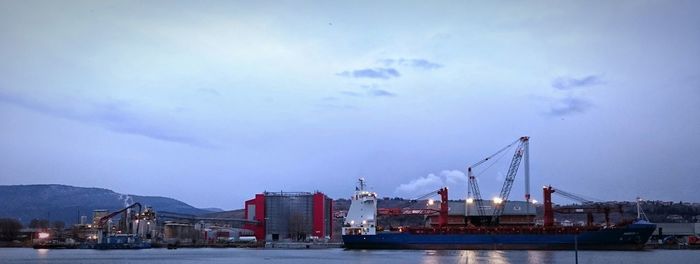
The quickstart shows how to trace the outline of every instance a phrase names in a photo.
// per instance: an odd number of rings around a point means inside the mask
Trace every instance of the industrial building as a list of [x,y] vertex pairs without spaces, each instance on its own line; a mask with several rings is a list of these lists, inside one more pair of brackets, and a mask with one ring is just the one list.
[[657,229],[654,235],[662,236],[666,235],[667,236],[700,236],[700,223],[656,223]]
[[300,241],[320,239],[330,239],[332,232],[332,199],[320,192],[311,193],[307,192],[265,192],[261,194],[256,194],[254,198],[245,202],[245,219],[251,221],[257,221],[257,223],[246,224],[245,229],[253,230],[258,241],[277,241],[281,240],[292,241]]
[[656,223],[656,228],[647,244],[652,248],[661,248],[676,249],[687,248],[700,249],[700,223]]

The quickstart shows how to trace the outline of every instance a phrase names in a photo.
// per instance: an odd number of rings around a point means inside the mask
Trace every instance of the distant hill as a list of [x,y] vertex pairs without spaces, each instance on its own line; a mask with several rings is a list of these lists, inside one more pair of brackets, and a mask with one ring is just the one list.
[[243,219],[245,216],[245,210],[243,209],[235,209],[237,210],[223,211],[209,213],[202,215],[202,217],[215,218],[230,218]]
[[221,212],[226,211],[220,208],[211,207],[209,208],[200,208],[200,209],[212,212]]
[[120,194],[108,189],[98,188],[88,188],[63,185],[49,184],[47,185],[0,185],[0,218],[6,217],[19,219],[25,225],[33,219],[48,219],[52,221],[62,221],[69,225],[78,223],[81,215],[89,216],[87,221],[91,221],[92,211],[96,209],[105,209],[113,211],[123,208],[127,204],[138,202],[145,206],[151,206],[157,211],[165,211],[197,215],[211,213],[211,211],[197,208],[175,199],[165,197],[130,195]]

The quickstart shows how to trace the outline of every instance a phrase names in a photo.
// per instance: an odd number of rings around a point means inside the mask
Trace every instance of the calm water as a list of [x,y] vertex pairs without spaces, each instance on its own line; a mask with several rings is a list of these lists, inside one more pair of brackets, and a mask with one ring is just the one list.
[[[412,250],[392,251],[383,250],[363,251],[354,251],[339,249],[305,250],[222,249],[179,249],[175,250],[155,249],[128,251],[64,250],[45,250],[0,248],[0,263],[203,263],[317,263],[321,264],[344,263],[379,263],[384,264],[431,263],[574,263],[574,251],[458,251]],[[653,251],[627,252],[593,251],[579,251],[579,263],[700,263],[700,250],[655,250]]]

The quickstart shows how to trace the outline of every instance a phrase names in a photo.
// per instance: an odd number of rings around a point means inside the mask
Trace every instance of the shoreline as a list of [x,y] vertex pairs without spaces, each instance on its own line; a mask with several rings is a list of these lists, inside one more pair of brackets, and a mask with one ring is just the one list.
[[[175,247],[167,244],[153,244],[151,248],[156,249],[166,249],[170,250],[204,248],[232,248],[255,249],[278,250],[285,250],[290,249],[297,250],[320,249],[343,248],[343,243],[307,243],[285,242],[273,242],[275,243],[255,244],[233,244],[211,245],[179,245]],[[700,250],[700,245],[646,245],[641,252],[659,250]],[[25,248],[34,249],[33,245],[24,243],[0,243],[0,249],[9,248]],[[73,247],[67,247],[47,248],[50,249],[86,249],[75,246]],[[479,251],[489,251],[487,250],[476,250]],[[450,251],[453,249],[445,249]],[[549,251],[547,250],[540,250],[543,251]]]

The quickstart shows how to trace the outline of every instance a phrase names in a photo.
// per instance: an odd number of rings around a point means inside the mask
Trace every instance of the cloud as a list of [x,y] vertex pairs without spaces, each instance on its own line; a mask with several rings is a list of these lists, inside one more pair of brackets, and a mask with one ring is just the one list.
[[572,114],[581,113],[588,111],[593,105],[592,103],[587,100],[582,98],[572,97],[567,97],[562,99],[561,99],[556,102],[552,105],[548,114],[554,116],[563,116]]
[[364,91],[363,93],[351,91],[341,91],[340,93],[347,96],[356,97],[394,97],[398,95],[394,93],[383,89],[380,89],[378,85],[374,84],[370,84],[372,85],[360,85],[360,87],[365,90]]
[[198,91],[199,92],[203,94],[211,95],[216,96],[220,96],[221,94],[218,90],[211,88],[199,88]]
[[449,185],[460,186],[466,185],[467,181],[467,177],[462,171],[456,170],[442,170],[438,175],[431,173],[426,176],[417,178],[398,186],[395,191],[396,193],[413,194],[425,192],[433,190]]
[[566,77],[560,77],[555,79],[552,83],[552,87],[561,90],[566,90],[583,87],[591,86],[600,84],[604,83],[600,76],[594,75],[591,75],[580,78]]
[[372,96],[377,96],[392,97],[396,96],[396,94],[389,92],[385,90],[379,89],[371,89],[373,90],[368,90],[368,94]]
[[583,91],[579,90],[579,88],[603,84],[605,83],[599,75],[590,75],[579,78],[567,77],[559,77],[553,80],[551,85],[562,97],[547,99],[550,103],[549,109],[546,113],[546,115],[553,116],[564,116],[574,114],[583,113],[589,110],[593,107],[593,103],[589,100],[581,96]]
[[387,67],[390,67],[395,65],[402,66],[411,67],[426,70],[431,70],[441,68],[444,66],[437,63],[431,62],[425,59],[407,59],[401,58],[399,59],[388,59],[380,60],[380,62]]
[[361,97],[363,95],[361,94],[356,92],[348,91],[341,91],[340,93],[347,96],[357,97]]
[[356,106],[348,104],[343,104],[331,103],[325,102],[327,103],[320,103],[316,104],[316,107],[324,109],[328,109],[347,110],[354,110],[358,109]]
[[158,125],[158,120],[150,119],[139,115],[132,111],[129,104],[121,101],[111,101],[99,103],[94,103],[72,102],[64,106],[43,102],[7,92],[0,92],[0,103],[10,104],[51,116],[77,121],[88,124],[99,126],[117,133],[136,135],[158,140],[178,143],[200,147],[214,147],[213,145],[197,138],[182,132],[172,127]]
[[423,59],[415,59],[417,60],[412,60],[410,61],[410,65],[413,67],[425,69],[431,70],[429,69],[435,69],[443,67],[441,64],[434,63]]
[[401,58],[397,59],[383,59],[376,62],[383,65],[383,67],[359,69],[357,70],[345,71],[335,74],[344,77],[355,78],[386,79],[397,78],[401,76],[400,72],[393,66],[409,67],[424,70],[431,70],[443,67],[443,65],[429,61],[425,59],[408,59]]
[[344,77],[359,78],[385,79],[395,78],[400,77],[400,73],[396,69],[387,67],[388,68],[369,68],[350,71],[346,71],[336,74]]

